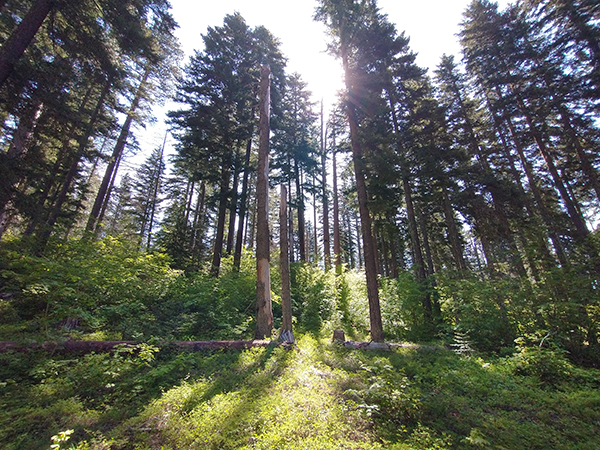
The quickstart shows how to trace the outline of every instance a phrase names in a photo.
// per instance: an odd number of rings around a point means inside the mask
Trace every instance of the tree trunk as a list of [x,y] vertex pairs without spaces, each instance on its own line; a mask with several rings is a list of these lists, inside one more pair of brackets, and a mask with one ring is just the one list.
[[233,250],[235,233],[235,223],[236,215],[238,207],[238,196],[239,172],[240,174],[238,159],[239,161],[239,157],[236,150],[234,169],[233,184],[231,192],[231,197],[228,230],[227,237],[226,254],[230,256]]
[[7,79],[13,71],[16,63],[22,56],[54,5],[55,0],[37,0],[30,8],[23,19],[4,44],[0,50],[0,88],[4,85]]
[[0,155],[2,163],[0,166],[0,238],[1,238],[8,224],[8,206],[11,201],[17,189],[16,188],[23,178],[23,173],[21,173],[22,159],[26,152],[27,147],[33,136],[35,128],[43,106],[41,100],[37,99],[31,107],[27,108],[20,118],[18,125],[14,133],[6,155]]
[[292,308],[290,284],[289,249],[287,222],[287,190],[285,184],[282,182],[281,187],[279,220],[280,224],[280,260],[281,284],[282,325],[280,337],[280,341],[291,343],[295,341],[292,328]]
[[321,101],[321,140],[322,186],[323,208],[323,240],[324,262],[325,270],[329,270],[331,266],[330,231],[329,230],[329,202],[327,190],[327,169],[326,165],[327,163],[326,146],[324,140],[325,131],[323,129],[323,101]]
[[337,185],[337,174],[335,144],[335,142],[333,142],[334,149],[332,155],[333,202],[333,217],[334,239],[334,253],[336,274],[341,274],[342,267],[341,264],[341,251],[340,232],[339,209],[339,199]]
[[152,236],[152,232],[158,199],[158,195],[162,179],[163,163],[163,157],[167,139],[168,131],[166,131],[158,162],[158,166],[156,168],[156,175],[154,179],[153,194],[151,201],[151,205],[149,221],[148,226],[148,236],[147,240],[146,249],[148,252],[150,249]]
[[93,130],[104,104],[105,99],[110,87],[110,83],[106,83],[104,87],[85,131],[79,139],[79,147],[77,152],[73,158],[61,189],[51,210],[49,216],[40,233],[37,245],[40,252],[43,252],[51,234],[53,228],[62,210],[62,207],[66,200],[73,181],[77,174],[79,165],[84,155],[89,139],[92,134]]
[[346,102],[346,109],[349,125],[354,168],[363,242],[363,248],[369,308],[371,341],[382,342],[384,337],[379,299],[377,269],[375,254],[375,245],[371,228],[371,220],[367,202],[368,200],[362,159],[363,155],[359,135],[359,130],[354,106],[351,102],[352,96],[351,76],[347,54],[343,54],[342,59],[345,73],[346,85],[349,98]]
[[258,340],[270,336],[273,325],[273,319],[271,297],[270,261],[270,239],[268,217],[268,189],[270,117],[270,70],[268,66],[262,66],[260,84],[260,112],[259,135],[259,148],[256,195],[257,199],[257,243],[256,248],[257,270],[256,290],[257,308],[255,336]]
[[449,240],[450,240],[452,251],[458,270],[466,270],[466,263],[464,258],[462,245],[457,227],[451,202],[449,197],[447,188],[442,185],[443,209],[447,227]]
[[296,197],[298,221],[298,237],[300,256],[300,261],[307,262],[306,243],[305,218],[304,201],[304,195],[300,178],[300,172],[297,161],[294,161],[296,192]]
[[246,145],[246,149],[243,180],[242,185],[242,190],[240,200],[238,218],[238,226],[234,256],[233,270],[239,272],[240,268],[243,243],[243,239],[244,223],[247,209],[248,184],[250,168],[250,161],[252,142],[252,137],[249,137]]
[[139,85],[124,123],[122,127],[104,176],[89,217],[86,227],[86,232],[94,232],[98,224],[98,220],[102,206],[106,203],[109,184],[113,178],[116,171],[116,163],[120,160],[124,150],[135,111],[136,111],[142,98],[144,88],[151,71],[151,65],[145,68],[145,72]]
[[213,251],[213,255],[211,269],[211,276],[215,277],[219,277],[221,259],[222,255],[225,224],[227,210],[230,169],[228,162],[226,160],[223,164],[221,177],[220,190],[219,211],[218,216],[216,233]]

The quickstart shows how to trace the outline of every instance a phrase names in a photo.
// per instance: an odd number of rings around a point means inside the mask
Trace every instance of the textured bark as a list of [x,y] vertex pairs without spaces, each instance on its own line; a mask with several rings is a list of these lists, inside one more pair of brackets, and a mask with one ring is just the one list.
[[264,65],[261,69],[260,95],[259,151],[256,194],[257,200],[257,234],[256,257],[257,261],[256,304],[257,311],[255,337],[259,339],[270,336],[273,326],[273,320],[271,296],[270,261],[270,239],[268,219],[268,182],[269,158],[270,110],[270,68]]
[[0,50],[0,87],[2,87],[14,69],[16,63],[20,59],[51,10],[55,2],[54,0],[37,0],[30,8],[23,19],[5,43]]
[[287,190],[285,184],[281,184],[280,207],[279,215],[280,229],[280,260],[281,282],[282,325],[280,339],[281,341],[293,343],[294,339],[292,327],[292,307],[290,283],[289,252],[289,246],[287,224]]

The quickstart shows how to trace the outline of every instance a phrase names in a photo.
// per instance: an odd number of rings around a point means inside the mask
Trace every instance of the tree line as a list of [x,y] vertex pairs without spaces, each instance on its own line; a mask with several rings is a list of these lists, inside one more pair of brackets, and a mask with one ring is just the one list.
[[[329,51],[342,63],[346,86],[327,119],[299,74],[288,74],[278,41],[265,27],[250,28],[239,13],[229,15],[202,36],[203,45],[178,72],[176,26],[164,1],[5,1],[2,6],[0,69],[14,65],[1,86],[3,126],[0,205],[1,231],[28,238],[40,254],[50,239],[123,234],[138,242],[141,251],[161,251],[169,254],[173,267],[187,271],[206,269],[217,278],[223,255],[231,255],[238,270],[243,252],[255,248],[258,233],[257,198],[261,66],[270,66],[270,184],[285,187],[283,200],[271,189],[269,216],[272,244],[287,235],[290,260],[336,270],[365,268],[372,340],[385,339],[379,300],[383,280],[411,276],[419,291],[415,318],[423,337],[433,338],[454,329],[497,348],[511,345],[515,338],[538,342],[547,335],[575,355],[598,354],[598,298],[596,281],[600,264],[595,233],[600,191],[598,177],[600,50],[600,7],[592,0],[524,0],[503,10],[488,0],[473,0],[465,12],[459,33],[463,60],[445,54],[431,76],[417,64],[407,36],[397,30],[373,0],[320,0],[314,18],[327,26]],[[176,141],[172,157],[167,162],[164,145],[156,149],[132,176],[115,177],[126,148],[136,146],[130,128],[147,120],[147,109],[163,91],[168,80],[173,80],[173,100],[180,106],[169,113],[170,130]],[[36,12],[40,25],[18,59],[11,57],[10,42],[21,41],[19,31]],[[288,204],[280,226],[276,203]],[[469,285],[481,291],[467,299]]]

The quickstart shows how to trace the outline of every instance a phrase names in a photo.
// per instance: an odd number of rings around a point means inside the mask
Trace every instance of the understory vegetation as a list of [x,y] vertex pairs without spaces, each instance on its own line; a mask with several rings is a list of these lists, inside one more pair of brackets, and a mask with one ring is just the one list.
[[[184,352],[168,343],[174,340],[252,339],[255,269],[253,256],[245,254],[239,272],[230,271],[231,261],[225,259],[219,279],[202,272],[187,274],[171,269],[165,255],[141,253],[124,240],[108,238],[97,242],[68,241],[55,244],[47,257],[26,256],[15,241],[2,245],[2,292],[0,338],[25,344],[42,341],[121,339],[140,342],[120,345],[109,353],[72,354],[29,351],[0,353],[0,448],[13,449],[75,448],[82,449],[380,449],[511,448],[596,449],[600,443],[600,370],[576,364],[580,355],[570,354],[562,345],[574,332],[563,334],[559,325],[544,335],[531,335],[524,311],[545,298],[542,291],[522,291],[519,285],[474,278],[469,282],[454,283],[452,274],[440,279],[432,294],[439,296],[445,319],[435,340],[425,343],[426,325],[417,309],[423,290],[408,273],[396,279],[381,279],[382,315],[388,342],[419,341],[387,351],[351,350],[330,341],[333,330],[341,327],[352,341],[368,340],[368,310],[364,274],[348,270],[340,275],[306,264],[292,265],[292,289],[297,345],[290,348],[274,346],[239,351],[223,350]],[[505,301],[510,329],[497,326],[503,311],[492,306],[500,295]],[[545,316],[574,306],[547,303],[537,311]],[[280,324],[279,292],[273,293],[276,329]],[[273,266],[273,290],[279,286],[277,272]]]

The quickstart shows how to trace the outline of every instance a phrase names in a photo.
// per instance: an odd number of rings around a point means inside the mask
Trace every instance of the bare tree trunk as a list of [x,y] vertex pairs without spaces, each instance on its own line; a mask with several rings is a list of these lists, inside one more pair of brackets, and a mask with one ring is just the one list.
[[30,8],[23,19],[5,43],[0,50],[0,88],[3,86],[7,79],[13,71],[16,63],[20,59],[51,10],[55,3],[55,0],[37,0]]
[[270,68],[266,66],[261,66],[260,95],[259,151],[256,194],[257,198],[257,240],[256,251],[257,267],[256,296],[257,302],[256,306],[257,310],[255,337],[259,339],[270,336],[273,325],[273,319],[271,297],[270,261],[270,239],[268,217],[268,187],[270,116]]
[[281,183],[280,208],[280,213],[279,217],[280,225],[280,255],[281,287],[282,321],[282,326],[279,340],[285,342],[292,343],[295,341],[292,328],[292,309],[290,283],[289,254],[289,246],[287,224],[287,190],[285,184]]

